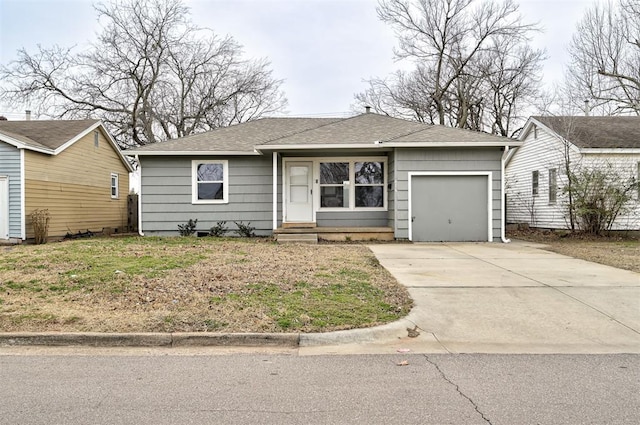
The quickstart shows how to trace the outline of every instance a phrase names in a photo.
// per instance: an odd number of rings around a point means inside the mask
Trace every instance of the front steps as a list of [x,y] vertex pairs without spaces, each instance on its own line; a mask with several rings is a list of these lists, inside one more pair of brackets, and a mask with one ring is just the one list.
[[318,235],[315,233],[282,233],[280,234],[276,234],[276,241],[279,243],[293,243],[314,244],[318,244]]
[[294,242],[301,243],[317,243],[318,240],[333,241],[393,241],[395,237],[393,228],[387,227],[314,227],[305,222],[305,227],[299,226],[292,227],[285,224],[282,228],[275,229],[274,233],[276,241],[284,243]]

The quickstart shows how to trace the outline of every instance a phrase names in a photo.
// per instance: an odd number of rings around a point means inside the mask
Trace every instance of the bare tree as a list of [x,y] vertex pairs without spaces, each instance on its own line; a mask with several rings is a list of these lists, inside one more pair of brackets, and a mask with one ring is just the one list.
[[585,14],[582,20],[578,24],[569,49],[572,62],[568,70],[567,92],[573,95],[573,101],[580,104],[585,98],[593,101],[592,108],[605,108],[604,113],[631,113],[640,115],[640,0],[622,0],[617,3],[596,3]]
[[394,28],[399,41],[395,54],[397,58],[411,61],[415,67],[413,71],[398,73],[391,79],[370,79],[367,91],[355,95],[357,103],[369,104],[381,112],[415,117],[421,121],[477,130],[488,129],[499,134],[508,134],[511,127],[508,123],[516,118],[522,103],[534,94],[544,53],[526,46],[529,35],[538,28],[534,25],[523,23],[516,4],[511,0],[499,3],[491,1],[479,3],[472,0],[381,0],[378,9],[379,18]]
[[0,69],[0,97],[17,105],[27,102],[38,106],[37,113],[60,118],[76,118],[95,117],[103,120],[123,147],[148,144],[249,120],[281,109],[287,104],[281,89],[282,81],[274,78],[268,61],[243,59],[241,46],[230,36],[219,37],[210,30],[198,28],[191,22],[188,9],[181,0],[114,0],[108,3],[98,3],[95,7],[102,27],[96,41],[85,51],[59,47],[41,48],[35,54],[20,49],[17,60]]
[[483,55],[479,62],[480,78],[483,83],[486,99],[483,103],[484,107],[484,125],[490,126],[490,133],[510,137],[519,132],[526,117],[528,108],[539,98],[538,94],[542,64],[545,56],[543,51],[534,49],[509,37],[497,37],[492,40],[492,47],[487,54]]

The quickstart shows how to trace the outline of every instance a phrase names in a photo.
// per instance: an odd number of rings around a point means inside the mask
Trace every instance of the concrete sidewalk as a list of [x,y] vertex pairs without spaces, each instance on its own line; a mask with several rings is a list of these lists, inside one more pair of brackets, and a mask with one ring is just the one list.
[[[398,349],[405,348],[415,352],[488,353],[640,353],[640,274],[564,256],[539,249],[539,245],[516,241],[510,244],[475,243],[419,244],[391,244],[370,246],[382,265],[407,287],[416,305],[405,322],[394,324],[396,332],[405,331],[400,335],[381,335],[377,342],[359,348],[374,352],[385,346]],[[417,324],[422,334],[416,338],[406,338],[405,325]],[[335,347],[344,352],[348,347]]]

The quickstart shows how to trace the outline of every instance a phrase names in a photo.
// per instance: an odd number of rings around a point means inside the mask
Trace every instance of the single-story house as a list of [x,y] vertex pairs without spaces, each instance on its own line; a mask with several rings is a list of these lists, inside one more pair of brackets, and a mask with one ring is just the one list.
[[[570,229],[568,211],[568,195],[562,191],[568,181],[566,170],[567,163],[574,172],[580,169],[593,169],[601,167],[610,167],[623,178],[640,180],[640,117],[635,116],[534,116],[529,118],[518,139],[524,144],[509,152],[507,159],[506,171],[507,219],[508,223],[526,224],[532,227],[552,229]],[[635,191],[629,213],[619,216],[614,223],[612,230],[640,230],[640,193]]]
[[63,237],[67,234],[88,231],[101,231],[105,228],[124,231],[127,224],[127,199],[131,166],[101,122],[96,120],[37,120],[13,121],[1,120],[0,125],[0,241],[21,242],[34,237],[29,215],[35,210],[44,209],[48,210],[50,217],[48,237],[53,238]]
[[178,225],[197,218],[198,231],[203,234],[219,221],[225,221],[234,229],[234,221],[252,225],[258,235],[297,233],[317,234],[319,238],[366,239],[372,238],[405,239],[417,241],[504,241],[503,198],[503,160],[510,146],[519,146],[518,141],[482,133],[414,122],[367,112],[350,118],[265,118],[125,151],[140,162],[141,186],[139,213],[141,233],[147,235],[178,235]]

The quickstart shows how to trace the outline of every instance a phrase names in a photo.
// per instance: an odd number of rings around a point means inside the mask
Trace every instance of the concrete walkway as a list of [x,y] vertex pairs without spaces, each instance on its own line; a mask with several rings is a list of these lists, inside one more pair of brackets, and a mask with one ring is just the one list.
[[[416,306],[405,320],[374,329],[345,332],[342,339],[347,344],[330,344],[340,340],[340,333],[327,334],[324,340],[321,335],[301,336],[302,354],[365,352],[376,353],[400,351],[442,353],[640,353],[640,274],[564,256],[539,249],[540,245],[516,241],[509,244],[481,243],[414,244],[390,244],[370,246],[382,265],[407,287]],[[406,328],[418,325],[420,336],[408,339]]]

